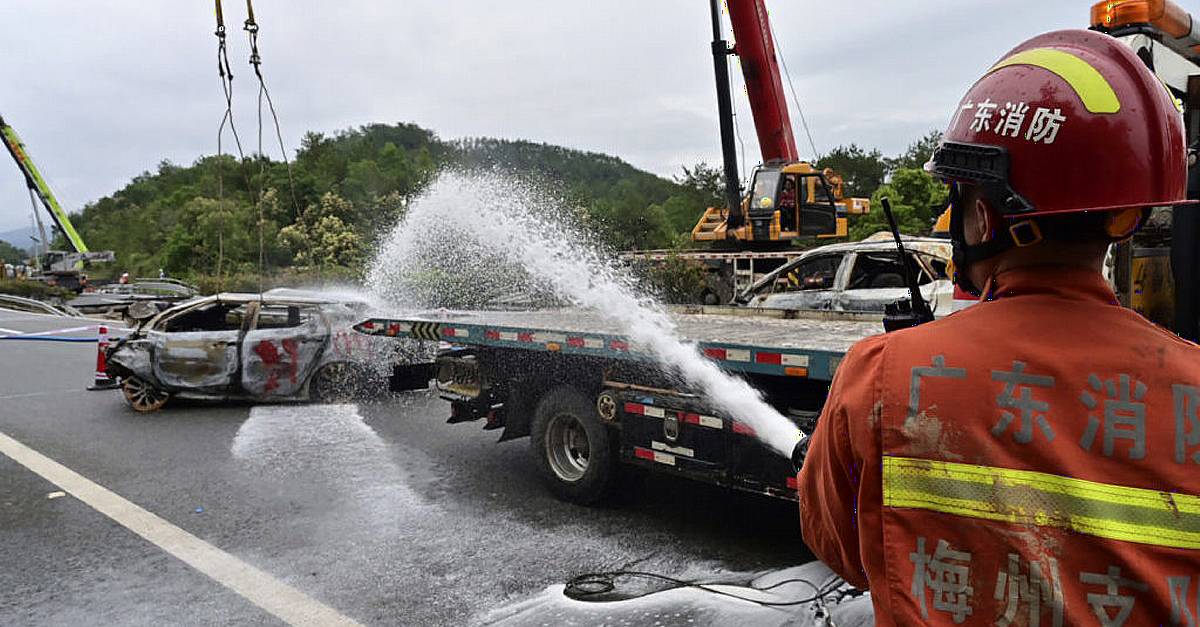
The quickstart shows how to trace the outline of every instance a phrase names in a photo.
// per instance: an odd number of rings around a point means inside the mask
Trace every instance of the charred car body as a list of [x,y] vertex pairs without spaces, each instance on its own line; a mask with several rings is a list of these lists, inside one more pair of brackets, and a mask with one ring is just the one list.
[[[769,309],[883,312],[886,306],[909,295],[895,243],[890,234],[883,232],[860,242],[834,244],[813,249],[781,266],[758,280],[739,295],[736,302],[752,307]],[[947,272],[951,256],[951,242],[938,238],[904,237],[907,261],[925,299],[936,314],[945,315],[953,311],[953,285]]]
[[156,411],[172,397],[204,399],[274,401],[334,400],[385,387],[397,364],[426,361],[415,354],[423,350],[418,343],[391,345],[352,332],[350,326],[368,310],[364,302],[290,290],[278,290],[260,294],[224,293],[180,305],[147,318],[136,331],[108,350],[107,367],[108,376],[119,379],[126,399],[136,411]]

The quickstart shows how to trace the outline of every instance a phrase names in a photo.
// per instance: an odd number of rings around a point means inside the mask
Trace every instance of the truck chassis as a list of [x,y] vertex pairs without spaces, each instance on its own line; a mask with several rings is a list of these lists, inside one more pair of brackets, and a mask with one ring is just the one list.
[[[624,477],[645,472],[663,472],[729,488],[787,499],[797,499],[792,462],[757,440],[752,425],[712,409],[699,391],[692,389],[598,315],[573,310],[525,312],[447,312],[396,319],[370,319],[355,326],[360,333],[450,343],[436,358],[436,389],[451,405],[450,423],[482,421],[484,430],[502,430],[500,442],[530,436],[533,458],[549,489],[562,499],[585,504],[596,503],[622,490]],[[838,363],[852,342],[882,330],[879,316],[827,312],[751,311],[698,306],[673,314],[679,333],[729,373],[746,378],[782,414],[791,419],[799,431],[812,432]]]

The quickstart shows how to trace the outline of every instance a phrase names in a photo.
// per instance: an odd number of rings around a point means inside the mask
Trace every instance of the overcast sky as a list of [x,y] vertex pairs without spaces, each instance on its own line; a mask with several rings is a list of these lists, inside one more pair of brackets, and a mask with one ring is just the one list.
[[[534,140],[616,155],[637,166],[668,177],[695,161],[720,162],[708,14],[706,0],[420,0],[382,1],[256,0],[263,68],[280,113],[286,145],[293,152],[307,129],[328,132],[372,122],[414,122],[445,137],[484,136]],[[224,109],[215,64],[214,12],[212,0],[51,0],[4,0],[0,7],[2,49],[0,114],[19,132],[65,206],[72,211],[116,189],[165,158],[184,165],[216,150],[216,130]],[[861,0],[857,1],[767,0],[775,30],[819,151],[853,142],[895,154],[928,130],[943,127],[954,104],[971,82],[1012,45],[1041,31],[1087,26],[1088,0]],[[225,0],[235,81],[236,119],[245,138],[254,135],[256,86],[248,65],[244,2]],[[29,225],[29,205],[19,172],[5,158],[0,167],[0,230]],[[748,114],[740,123],[747,156],[757,159],[758,150]],[[796,135],[806,158],[810,152],[796,118]],[[738,110],[747,115],[748,106],[738,85]]]

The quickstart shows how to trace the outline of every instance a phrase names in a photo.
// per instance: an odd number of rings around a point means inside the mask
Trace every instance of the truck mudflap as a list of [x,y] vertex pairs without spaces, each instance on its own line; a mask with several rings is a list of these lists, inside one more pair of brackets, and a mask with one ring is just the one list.
[[695,398],[651,394],[639,391],[609,391],[604,392],[612,398],[620,425],[622,460],[629,463],[735,489],[793,500],[797,500],[795,475],[790,461],[759,442],[750,426],[707,410]]

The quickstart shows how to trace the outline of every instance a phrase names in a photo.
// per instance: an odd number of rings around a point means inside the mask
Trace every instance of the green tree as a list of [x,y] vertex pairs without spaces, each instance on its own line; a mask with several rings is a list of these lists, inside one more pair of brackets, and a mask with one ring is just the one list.
[[29,256],[26,251],[23,251],[10,243],[6,241],[0,240],[0,263],[17,264],[21,264],[25,262]]
[[881,152],[877,149],[866,150],[855,144],[847,146],[838,146],[821,158],[816,165],[819,169],[831,168],[844,179],[844,195],[848,197],[869,197],[882,183],[887,172],[888,165]]
[[683,175],[674,177],[675,182],[688,190],[696,192],[701,202],[708,203],[708,206],[724,205],[725,185],[724,174],[721,168],[710,166],[704,162],[699,162],[692,167],[682,166]]
[[861,240],[879,231],[888,229],[887,221],[882,209],[882,198],[889,197],[901,233],[915,235],[928,234],[936,218],[944,209],[948,200],[948,191],[946,187],[921,169],[902,169],[895,172],[888,183],[879,187],[871,197],[872,209],[870,213],[856,218],[850,226],[850,239]]
[[942,133],[936,130],[931,130],[926,135],[911,143],[904,153],[888,161],[889,170],[894,172],[903,169],[922,169],[932,156],[934,150],[941,139]]
[[358,271],[366,258],[366,246],[362,238],[352,227],[355,212],[353,204],[332,192],[324,194],[319,202],[306,208],[299,221],[280,230],[279,236],[284,246],[290,250],[296,261],[303,265],[322,271],[333,266]]

